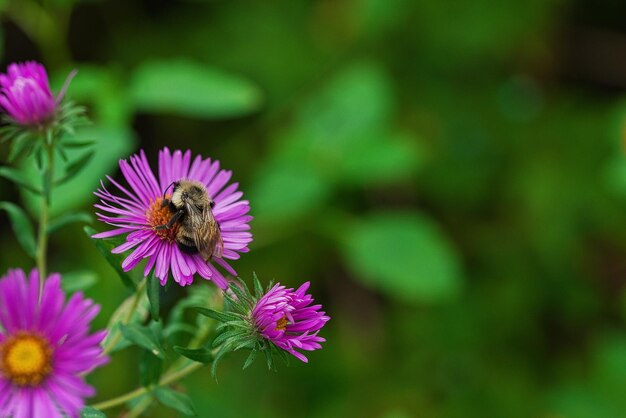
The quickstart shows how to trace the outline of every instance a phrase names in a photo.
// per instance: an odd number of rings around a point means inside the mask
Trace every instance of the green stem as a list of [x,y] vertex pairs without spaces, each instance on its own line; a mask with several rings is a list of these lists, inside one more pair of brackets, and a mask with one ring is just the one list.
[[[99,410],[106,410],[126,403],[149,392],[151,388],[142,387],[115,398],[99,403],[92,405],[95,408]],[[203,366],[203,363],[192,362],[185,367],[175,370],[173,370],[165,374],[159,381],[156,387],[165,386],[177,381],[195,371]],[[149,403],[138,412],[141,413],[149,404]],[[143,404],[145,402],[141,402],[138,406]]]
[[40,282],[40,292],[39,290],[40,300],[43,293],[43,289],[44,281],[47,276],[47,261],[48,227],[50,199],[54,166],[53,144],[48,143],[46,138],[44,145],[47,159],[43,175],[43,196],[41,205],[38,232],[38,240],[36,257],[37,267],[39,272]]
[[[143,294],[146,287],[146,281],[148,280],[143,280],[138,286],[136,290],[135,295],[130,308],[127,314],[120,322],[121,324],[126,325],[131,321],[134,314],[138,307]],[[121,332],[118,327],[115,333],[108,339],[103,349],[103,353],[107,354],[111,352],[121,339]]]

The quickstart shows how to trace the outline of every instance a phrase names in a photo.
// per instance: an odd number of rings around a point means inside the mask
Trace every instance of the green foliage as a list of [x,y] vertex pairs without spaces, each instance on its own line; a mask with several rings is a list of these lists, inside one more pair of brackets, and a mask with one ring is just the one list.
[[216,69],[185,61],[164,61],[144,63],[134,72],[130,87],[130,96],[139,111],[158,112],[173,112],[189,116],[212,118],[234,117],[243,115],[258,109],[261,102],[261,95],[257,87],[245,79],[237,77]]
[[96,284],[99,280],[98,276],[94,272],[87,270],[82,270],[80,271],[75,271],[63,273],[61,282],[63,290],[68,293],[73,293],[79,291],[83,291],[90,288]]
[[160,298],[161,286],[158,278],[154,276],[154,271],[146,278],[147,282],[147,292],[148,298],[150,305],[150,311],[152,319],[156,321],[160,320]]
[[131,290],[135,290],[137,285],[137,279],[132,276],[131,272],[125,272],[121,267],[123,259],[121,255],[112,253],[111,250],[125,241],[123,237],[115,237],[108,239],[101,239],[91,238],[98,232],[87,225],[84,229],[85,234],[91,239],[99,252],[116,272],[124,284]]
[[7,213],[17,240],[28,255],[34,258],[36,253],[36,247],[34,231],[31,222],[26,213],[18,206],[10,202],[0,202],[0,210],[3,210]]
[[152,328],[143,326],[136,324],[127,324],[129,325],[120,324],[120,329],[125,339],[147,350],[156,356],[161,359],[165,359],[165,352],[157,336]]
[[346,260],[359,278],[368,284],[400,298],[421,302],[434,302],[447,299],[458,294],[461,286],[460,264],[457,255],[438,227],[430,220],[417,214],[385,212],[381,214],[373,215],[356,224],[346,235]]
[[153,395],[164,405],[174,409],[186,415],[195,416],[196,412],[193,403],[190,398],[186,395],[168,388],[163,387],[159,387],[153,390]]
[[182,356],[197,362],[205,364],[211,363],[213,360],[213,355],[211,351],[206,348],[202,348],[192,349],[176,346],[175,345],[174,350],[175,351]]

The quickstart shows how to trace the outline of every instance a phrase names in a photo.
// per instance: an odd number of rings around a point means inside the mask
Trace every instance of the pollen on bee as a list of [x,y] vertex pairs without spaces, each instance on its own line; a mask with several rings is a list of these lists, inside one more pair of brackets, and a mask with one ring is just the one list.
[[[164,199],[160,197],[151,202],[146,212],[146,219],[147,223],[158,236],[163,240],[174,241],[179,225],[175,223],[170,229],[157,229],[158,226],[165,225],[168,223],[174,214],[170,209],[168,204],[163,205]],[[169,195],[166,197],[169,199]]]

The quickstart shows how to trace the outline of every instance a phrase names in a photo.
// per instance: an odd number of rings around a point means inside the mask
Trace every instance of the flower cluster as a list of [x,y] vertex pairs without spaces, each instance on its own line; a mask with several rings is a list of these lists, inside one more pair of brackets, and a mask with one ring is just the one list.
[[[159,283],[165,287],[170,277],[182,287],[192,284],[196,274],[223,289],[226,310],[220,313],[206,308],[198,312],[222,321],[212,345],[219,351],[213,363],[213,373],[220,358],[230,351],[246,348],[252,350],[244,369],[259,351],[264,352],[271,367],[274,353],[286,358],[288,353],[305,362],[309,361],[303,352],[319,349],[325,340],[318,334],[329,318],[308,292],[309,281],[294,290],[278,284],[264,290],[256,277],[252,294],[229,263],[249,251],[248,244],[252,243],[250,205],[236,183],[231,182],[232,172],[221,168],[219,161],[182,151],[159,150],[157,171],[153,171],[143,150],[118,164],[125,181],[119,182],[108,175],[109,186],[102,185],[94,194],[100,199],[95,205],[98,219],[114,228],[92,235],[96,239],[118,240],[111,252],[124,255],[120,265],[125,273],[140,266],[150,286],[147,291],[153,316],[158,316]],[[0,418],[59,417],[79,417],[87,399],[96,393],[85,381],[85,375],[109,361],[105,354],[131,325],[126,321],[104,350],[101,345],[107,331],[89,332],[90,323],[99,312],[98,306],[78,292],[67,299],[61,287],[61,275],[54,274],[46,278],[47,211],[43,209],[36,257],[39,271],[34,270],[28,275],[21,270],[10,270],[0,281]],[[15,139],[10,155],[28,155],[36,148],[45,187],[42,206],[48,207],[51,187],[58,183],[52,168],[56,151],[64,157],[64,136],[79,122],[82,109],[62,100],[73,72],[56,98],[51,91],[46,70],[36,61],[9,65],[6,74],[0,74],[0,108],[5,114],[0,131],[3,140]],[[73,172],[90,158],[86,156],[70,163]],[[132,310],[124,315],[130,322],[136,303],[131,308],[123,304],[120,308]],[[42,154],[48,156],[47,164],[41,164]],[[134,295],[140,301],[144,287]],[[119,272],[119,262],[110,261]],[[27,182],[14,180],[26,188]],[[122,395],[120,404],[129,400]],[[119,403],[107,402],[108,408]],[[8,178],[19,179],[16,173]]]

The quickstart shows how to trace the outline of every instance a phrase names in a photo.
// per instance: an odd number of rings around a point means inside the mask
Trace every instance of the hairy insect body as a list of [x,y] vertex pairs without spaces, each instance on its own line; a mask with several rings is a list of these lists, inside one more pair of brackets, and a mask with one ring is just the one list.
[[204,185],[200,182],[189,180],[180,180],[173,183],[173,190],[170,200],[163,198],[163,204],[168,206],[173,215],[167,224],[158,226],[157,229],[169,229],[178,224],[175,240],[181,251],[190,254],[199,253],[207,262],[213,257],[222,257],[223,249],[223,243],[219,225],[215,219],[212,210],[215,204],[208,194]]

